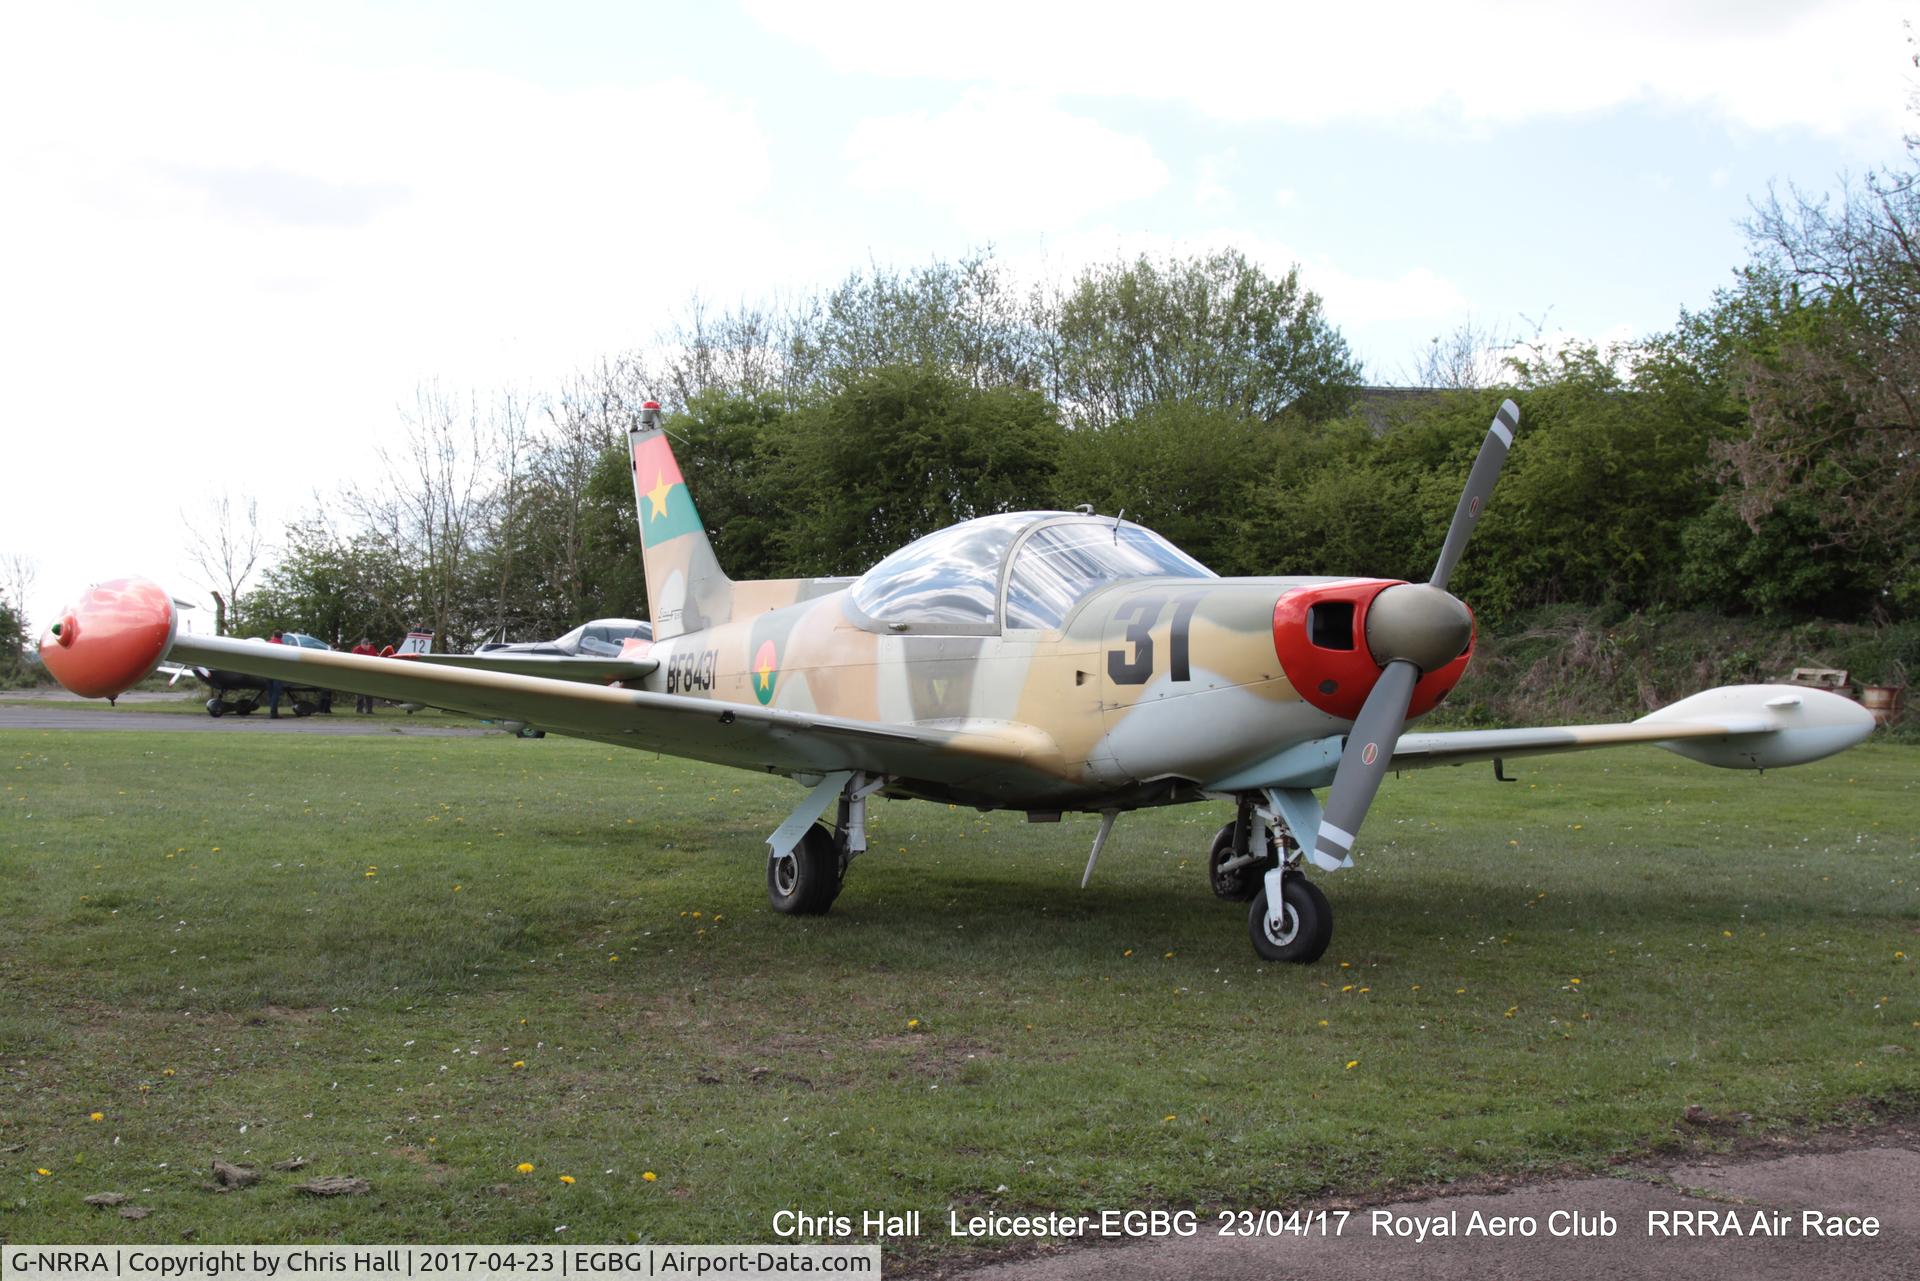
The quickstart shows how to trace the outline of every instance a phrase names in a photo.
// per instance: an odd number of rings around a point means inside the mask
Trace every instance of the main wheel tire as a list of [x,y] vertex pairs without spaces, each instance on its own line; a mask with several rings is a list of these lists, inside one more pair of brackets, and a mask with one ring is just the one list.
[[828,911],[840,889],[841,871],[840,858],[831,832],[814,823],[786,856],[769,860],[767,878],[769,899],[775,910],[786,914],[817,915]]
[[223,715],[225,708],[218,696],[208,699],[205,705],[208,713],[211,717],[217,718]]
[[1310,964],[1322,956],[1331,940],[1333,923],[1330,905],[1318,887],[1301,876],[1290,874],[1282,882],[1282,909],[1276,921],[1269,912],[1264,886],[1254,899],[1249,912],[1249,933],[1255,951],[1265,961]]
[[1234,823],[1230,822],[1218,831],[1210,849],[1208,863],[1209,883],[1216,896],[1226,901],[1237,902],[1248,902],[1260,891],[1266,869],[1272,865],[1272,857],[1260,864],[1248,864],[1229,870],[1222,871],[1221,864],[1233,857]]

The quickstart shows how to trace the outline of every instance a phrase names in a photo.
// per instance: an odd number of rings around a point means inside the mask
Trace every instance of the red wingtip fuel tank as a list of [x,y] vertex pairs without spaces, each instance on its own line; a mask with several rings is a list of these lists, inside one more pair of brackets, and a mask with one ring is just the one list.
[[74,605],[69,606],[41,639],[38,651],[45,666],[65,688],[84,697],[115,697],[153,672],[171,645],[178,621],[170,595],[155,583],[138,577],[95,584]]
[[[1383,590],[1400,585],[1399,580],[1354,579],[1295,589],[1278,599],[1274,616],[1275,650],[1290,683],[1303,700],[1325,713],[1348,721],[1357,717],[1382,669],[1366,645],[1368,609]],[[1422,675],[1414,689],[1407,717],[1417,717],[1431,710],[1464,674],[1472,652],[1471,634],[1465,649],[1450,662]]]

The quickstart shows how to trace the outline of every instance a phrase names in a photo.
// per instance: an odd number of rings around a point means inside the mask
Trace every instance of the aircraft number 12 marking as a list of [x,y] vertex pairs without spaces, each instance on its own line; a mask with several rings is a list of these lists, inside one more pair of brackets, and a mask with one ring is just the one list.
[[[1123,639],[1131,646],[1131,655],[1125,648],[1108,651],[1108,676],[1115,685],[1143,685],[1152,677],[1154,665],[1154,646],[1151,632],[1167,602],[1162,596],[1145,596],[1123,604],[1114,617],[1127,624]],[[1191,619],[1199,601],[1199,595],[1188,594],[1175,598],[1169,637],[1169,678],[1182,683],[1191,679],[1189,649]]]

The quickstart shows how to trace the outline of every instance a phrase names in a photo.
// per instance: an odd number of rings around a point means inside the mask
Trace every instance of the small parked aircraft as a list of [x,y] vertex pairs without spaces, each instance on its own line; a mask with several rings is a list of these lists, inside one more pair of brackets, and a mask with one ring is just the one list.
[[629,652],[644,656],[652,637],[651,624],[631,618],[595,619],[549,641],[485,644],[471,654],[434,654],[423,651],[405,656],[425,663],[601,683],[642,678],[655,667],[649,659],[626,657]]
[[809,789],[768,840],[768,897],[782,913],[826,913],[841,890],[849,862],[867,848],[867,800],[881,794],[1024,812],[1038,822],[1075,810],[1102,814],[1086,876],[1122,811],[1218,797],[1236,805],[1209,852],[1209,882],[1219,897],[1251,903],[1247,924],[1255,953],[1270,961],[1313,962],[1331,940],[1332,910],[1304,867],[1345,868],[1368,808],[1387,771],[1648,742],[1711,765],[1754,770],[1812,761],[1864,740],[1874,721],[1859,705],[1830,692],[1790,686],[1734,686],[1702,692],[1628,724],[1406,734],[1461,678],[1474,646],[1473,614],[1445,588],[1508,455],[1519,412],[1507,401],[1490,425],[1428,582],[1326,577],[1221,578],[1148,529],[1114,518],[1064,512],[1003,513],[969,520],[910,543],[857,578],[732,582],[719,567],[653,404],[628,438],[654,637],[625,647],[621,679],[608,686],[459,664],[403,662],[178,634],[167,593],[142,579],[96,585],[41,640],[46,666],[75,693],[109,697],[137,681],[165,656],[400,701],[419,702],[602,742],[784,775]]
[[[245,716],[257,710],[270,693],[270,679],[231,669],[194,666],[172,668],[175,682],[183,675],[193,675],[214,692],[204,703],[209,715],[216,718],[229,713]],[[331,710],[332,690],[283,682],[282,688],[296,717]],[[331,648],[325,641],[307,634],[284,632],[284,644],[323,650]],[[250,643],[264,645],[268,643],[264,638],[249,638]],[[167,670],[172,665],[162,664],[160,669]]]

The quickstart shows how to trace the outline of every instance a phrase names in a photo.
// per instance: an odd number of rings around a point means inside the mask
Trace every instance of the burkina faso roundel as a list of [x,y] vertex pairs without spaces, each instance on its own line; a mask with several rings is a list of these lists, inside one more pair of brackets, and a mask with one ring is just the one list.
[[778,674],[778,660],[776,647],[772,639],[763,641],[756,652],[752,667],[753,689],[757,699],[762,705],[770,704],[774,695]]

